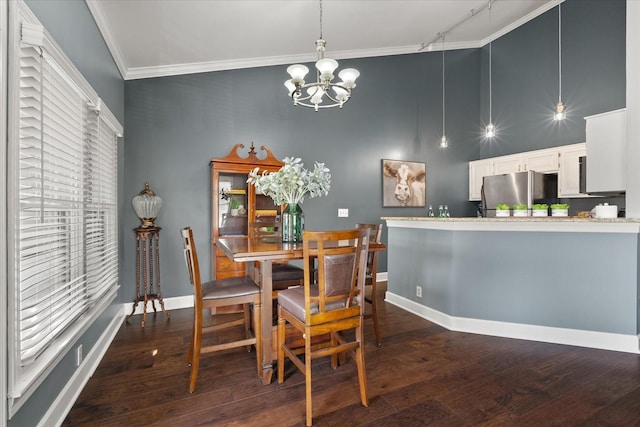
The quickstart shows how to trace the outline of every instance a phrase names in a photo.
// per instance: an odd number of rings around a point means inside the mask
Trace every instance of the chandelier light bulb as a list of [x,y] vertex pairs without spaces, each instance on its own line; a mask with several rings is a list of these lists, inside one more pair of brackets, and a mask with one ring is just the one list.
[[306,66],[299,64],[295,64],[288,67],[287,70],[291,77],[292,83],[302,85],[304,85],[304,77],[308,74],[309,70]]
[[440,146],[442,148],[446,148],[448,147],[448,143],[447,139],[445,135],[443,135],[441,139]]
[[486,130],[485,135],[487,138],[491,138],[495,136],[495,128],[493,124],[491,123],[490,123],[486,126]]
[[358,70],[353,68],[348,68],[339,72],[338,77],[343,80],[343,86],[349,89],[356,88],[355,80],[359,77],[360,74]]
[[284,85],[287,89],[289,93],[289,96],[291,96],[296,89],[296,87],[292,80],[293,79],[291,79],[284,82]]
[[331,81],[334,77],[333,72],[338,68],[338,62],[332,59],[328,58],[324,58],[316,61],[316,67],[320,74],[321,80],[326,81]]
[[332,87],[336,95],[336,99],[342,103],[346,101],[348,98],[348,94],[347,90],[340,86],[345,86],[344,82],[339,82],[338,85]]

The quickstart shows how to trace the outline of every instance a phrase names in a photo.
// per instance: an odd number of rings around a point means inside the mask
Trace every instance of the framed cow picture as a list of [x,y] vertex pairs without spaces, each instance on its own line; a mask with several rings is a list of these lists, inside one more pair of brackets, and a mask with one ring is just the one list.
[[383,207],[425,207],[426,191],[426,164],[422,162],[382,159],[382,177],[383,199]]

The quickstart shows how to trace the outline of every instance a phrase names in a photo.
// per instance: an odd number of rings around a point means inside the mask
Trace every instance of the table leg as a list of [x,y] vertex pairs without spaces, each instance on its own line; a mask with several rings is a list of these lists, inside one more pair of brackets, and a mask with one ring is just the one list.
[[262,379],[263,385],[267,385],[271,383],[273,373],[272,354],[272,260],[264,260],[260,265],[262,282],[261,284],[262,290],[261,294],[262,302],[262,337],[263,359],[262,363],[263,369],[263,374]]

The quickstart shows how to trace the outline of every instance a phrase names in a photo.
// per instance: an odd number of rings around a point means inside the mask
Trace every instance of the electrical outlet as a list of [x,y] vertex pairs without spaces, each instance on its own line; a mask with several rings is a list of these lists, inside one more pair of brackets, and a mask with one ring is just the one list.
[[422,287],[420,286],[416,286],[416,296],[421,298],[422,296]]
[[78,368],[81,364],[83,360],[83,345],[81,344],[77,347],[76,352],[76,365]]
[[339,209],[338,210],[338,217],[348,217],[349,215],[349,210],[346,208],[341,208]]

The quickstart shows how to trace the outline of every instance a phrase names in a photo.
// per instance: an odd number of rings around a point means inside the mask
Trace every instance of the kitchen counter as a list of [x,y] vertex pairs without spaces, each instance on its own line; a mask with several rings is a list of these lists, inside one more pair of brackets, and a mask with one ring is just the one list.
[[386,300],[452,330],[629,352],[639,353],[638,336],[640,329],[639,276],[640,218],[599,219],[564,217],[446,218],[408,217],[383,217],[388,227],[388,288]]
[[386,220],[388,227],[402,227],[447,230],[502,231],[566,232],[629,233],[640,233],[640,218],[619,218],[605,219],[570,217],[550,217],[517,217],[483,218],[474,217],[464,218],[414,217],[382,217],[381,219]]

